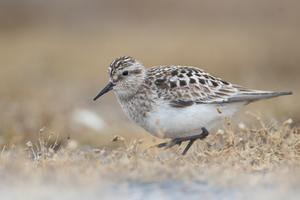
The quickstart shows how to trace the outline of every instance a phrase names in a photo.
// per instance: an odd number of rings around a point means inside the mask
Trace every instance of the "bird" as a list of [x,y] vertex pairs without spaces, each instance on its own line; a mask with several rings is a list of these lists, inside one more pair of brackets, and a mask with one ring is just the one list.
[[168,65],[156,66],[147,68],[139,61],[133,57],[129,56],[124,56],[116,59],[111,63],[108,70],[109,78],[108,84],[103,88],[93,100],[96,101],[98,98],[112,90],[127,117],[135,123],[156,137],[164,139],[169,139],[169,141],[158,144],[157,147],[162,148],[170,148],[176,145],[180,146],[184,142],[188,142],[181,155],[185,155],[196,140],[203,140],[209,135],[209,131],[217,126],[225,118],[231,117],[244,106],[255,101],[286,95],[291,95],[293,92],[282,92],[266,91],[249,89],[245,87],[225,81],[212,75],[197,67],[189,66]]

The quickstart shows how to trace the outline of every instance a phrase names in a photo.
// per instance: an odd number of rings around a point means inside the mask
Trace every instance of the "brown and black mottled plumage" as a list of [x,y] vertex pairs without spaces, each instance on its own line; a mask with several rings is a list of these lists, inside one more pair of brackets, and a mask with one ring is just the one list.
[[230,83],[219,78],[217,78],[209,74],[198,68],[189,66],[161,66],[150,68],[147,72],[145,83],[149,85],[151,89],[158,92],[163,99],[170,100],[170,105],[177,107],[183,107],[192,105],[193,103],[204,104],[215,104],[237,102],[243,102],[247,103],[261,99],[291,94],[290,92],[272,92],[248,89],[244,87]]

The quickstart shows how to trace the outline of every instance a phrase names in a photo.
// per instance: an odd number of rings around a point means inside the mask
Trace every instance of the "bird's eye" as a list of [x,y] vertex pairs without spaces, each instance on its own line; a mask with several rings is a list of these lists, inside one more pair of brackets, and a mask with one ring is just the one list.
[[125,76],[127,76],[129,74],[128,71],[123,71],[122,75]]

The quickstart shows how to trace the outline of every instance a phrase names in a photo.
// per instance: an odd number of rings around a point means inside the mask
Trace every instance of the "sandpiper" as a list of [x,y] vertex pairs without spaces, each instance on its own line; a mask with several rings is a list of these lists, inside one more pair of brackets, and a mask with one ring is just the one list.
[[255,90],[250,89],[234,84],[228,82],[213,76],[199,68],[188,66],[157,66],[147,69],[143,64],[132,57],[126,56],[115,59],[110,65],[109,70],[110,80],[103,90],[93,99],[95,100],[112,89],[115,94],[121,106],[128,118],[155,136],[162,138],[168,138],[172,139],[156,146],[169,148],[187,141],[188,143],[182,154],[185,155],[195,140],[205,138],[209,135],[208,131],[217,126],[219,122],[226,117],[230,117],[243,106],[251,102],[263,99],[292,94],[292,92],[279,92]]

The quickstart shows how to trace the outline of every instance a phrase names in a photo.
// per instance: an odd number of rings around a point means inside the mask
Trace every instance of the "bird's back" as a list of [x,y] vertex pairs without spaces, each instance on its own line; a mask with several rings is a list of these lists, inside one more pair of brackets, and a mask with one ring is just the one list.
[[257,90],[250,89],[234,84],[228,82],[213,76],[199,68],[188,66],[160,66],[158,67],[153,67],[147,70],[145,82],[148,87],[157,94],[157,97],[170,103],[170,105],[177,107],[182,107],[189,106],[195,103],[198,104],[218,104],[238,102],[242,102],[249,103],[257,100],[292,94],[291,92],[277,92]]

